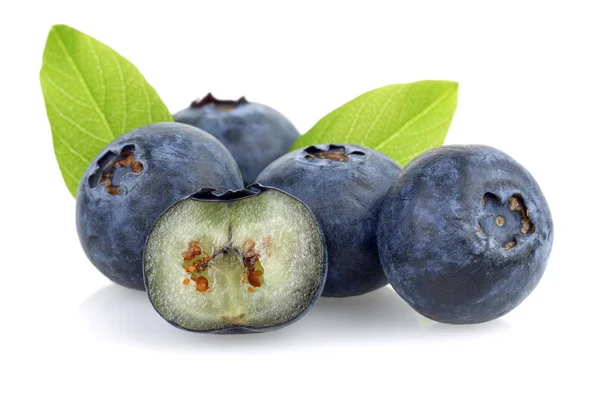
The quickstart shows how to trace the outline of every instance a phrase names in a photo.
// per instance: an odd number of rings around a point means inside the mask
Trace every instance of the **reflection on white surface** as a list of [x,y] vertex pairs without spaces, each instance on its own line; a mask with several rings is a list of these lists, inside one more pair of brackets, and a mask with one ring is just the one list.
[[415,312],[389,287],[361,296],[343,299],[331,298],[320,298],[312,309],[297,323],[279,330],[262,334],[246,335],[202,335],[173,328],[154,311],[144,292],[127,289],[114,285],[110,285],[93,294],[78,307],[76,314],[76,323],[98,338],[112,342],[154,347],[168,347],[174,349],[188,349],[209,344],[213,351],[222,351],[246,346],[272,348],[280,344],[284,346],[307,344],[326,341],[337,342],[361,338],[379,341],[420,340],[434,339],[444,335],[487,336],[496,332],[510,329],[510,324],[502,319],[480,325],[458,326],[439,324],[428,320]]

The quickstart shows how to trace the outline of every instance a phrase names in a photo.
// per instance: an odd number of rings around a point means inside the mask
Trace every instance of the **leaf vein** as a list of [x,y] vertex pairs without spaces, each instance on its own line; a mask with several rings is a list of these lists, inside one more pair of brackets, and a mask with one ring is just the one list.
[[152,111],[151,102],[149,96],[147,87],[142,82],[142,84],[141,86],[146,100],[148,117],[148,121],[149,125],[153,120],[152,115]]
[[81,180],[77,178],[70,170],[65,167],[61,168],[62,173],[67,175],[71,180],[75,182],[76,186],[79,182]]
[[127,101],[128,103],[126,86],[124,83],[124,75],[121,67],[120,62],[115,53],[112,54],[119,77],[123,103],[122,109],[122,113],[123,117],[121,123],[121,133],[125,133],[127,129]]
[[42,74],[50,84],[52,86],[56,89],[62,94],[69,99],[78,105],[84,108],[90,109],[94,109],[89,104],[79,99],[72,95],[66,90],[59,85],[46,73]]
[[355,114],[352,122],[345,136],[344,137],[344,143],[348,143],[348,140],[353,132],[359,117],[360,117],[362,111],[365,106],[366,106],[367,102],[363,102]]
[[74,155],[78,158],[87,166],[89,162],[82,154],[76,151],[73,147],[68,144],[68,142],[59,135],[54,136],[57,138],[70,153]]
[[104,144],[106,144],[106,139],[98,136],[93,133],[76,122],[65,114],[48,98],[45,99],[47,103],[57,114],[61,118],[67,122],[75,127],[87,136]]
[[397,90],[390,94],[386,100],[383,105],[379,110],[376,116],[373,120],[368,130],[363,137],[361,144],[366,143],[371,133],[385,111],[395,96],[396,96],[400,93],[405,90],[406,86],[402,84]]
[[48,63],[46,63],[45,65],[44,63],[44,68],[46,68],[56,73],[62,77],[62,78],[66,78],[70,80],[74,77],[61,69],[52,64]]
[[56,34],[58,43],[66,57],[66,58],[73,69],[80,83],[83,87],[91,101],[94,107],[101,119],[105,127],[114,140],[115,135],[107,121],[105,115],[101,110],[92,94],[90,89],[87,83],[84,79],[79,70],[79,69],[68,50],[61,36],[57,30]]
[[92,41],[91,37],[85,36],[87,40],[89,46],[97,65],[97,69],[100,76],[99,83],[101,87],[102,99],[100,102],[104,108],[105,104],[106,98],[106,87],[104,73],[101,63],[93,42]]
[[444,93],[420,112],[414,116],[400,127],[397,131],[392,134],[387,138],[378,144],[375,148],[376,150],[380,149],[386,145],[393,140],[410,126],[413,124],[425,115],[432,109],[449,97],[453,93],[452,89]]

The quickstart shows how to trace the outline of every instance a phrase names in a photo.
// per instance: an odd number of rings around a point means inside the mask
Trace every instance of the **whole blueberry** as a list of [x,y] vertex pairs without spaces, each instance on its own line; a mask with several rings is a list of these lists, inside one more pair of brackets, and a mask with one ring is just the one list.
[[156,219],[170,206],[182,198],[204,187],[216,188],[220,191],[243,188],[242,180],[235,162],[224,146],[208,134],[194,127],[176,123],[157,123],[136,129],[121,136],[106,146],[91,163],[80,182],[76,197],[76,225],[81,244],[88,258],[108,278],[123,286],[143,290],[142,256],[146,239]]
[[231,153],[238,164],[244,181],[247,185],[253,183],[260,172],[268,165],[279,157],[287,153],[292,145],[299,136],[299,132],[286,117],[272,108],[261,104],[249,102],[243,97],[236,101],[224,100],[219,100],[209,94],[201,100],[195,101],[187,108],[174,115],[175,121],[195,126],[209,133],[218,139]]
[[547,264],[553,240],[553,228],[550,210],[540,188],[530,173],[512,158],[498,150],[487,146],[473,145],[469,146],[445,146],[425,152],[407,165],[391,187],[381,209],[377,240],[382,266],[393,288],[417,311],[427,317],[440,322],[460,324],[485,322],[502,316],[520,304],[538,284]]
[[258,183],[280,189],[300,199],[312,210],[324,233],[328,255],[328,272],[323,295],[331,297],[345,297],[363,294],[386,285],[387,281],[379,262],[375,235],[379,210],[384,196],[402,168],[387,156],[369,148],[353,145],[330,145],[311,146],[286,154],[268,166],[257,178]]

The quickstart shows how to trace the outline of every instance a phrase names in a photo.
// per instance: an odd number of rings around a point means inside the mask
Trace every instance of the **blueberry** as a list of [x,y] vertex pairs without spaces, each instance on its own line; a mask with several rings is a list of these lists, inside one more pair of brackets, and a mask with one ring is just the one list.
[[302,202],[279,190],[252,185],[248,189],[217,194],[211,190],[204,189],[175,204],[159,217],[148,238],[144,256],[144,273],[148,295],[154,307],[163,318],[173,325],[190,331],[220,333],[239,333],[260,332],[282,327],[298,320],[314,303],[322,291],[327,265],[327,255],[322,233],[312,213]]
[[257,182],[286,191],[301,200],[312,209],[325,235],[329,258],[328,273],[323,295],[331,297],[342,297],[358,295],[377,289],[387,284],[386,278],[381,268],[378,257],[375,234],[379,209],[384,196],[401,169],[399,165],[386,156],[374,150],[364,147],[352,145],[331,145],[312,146],[286,154],[268,166],[257,178]]
[[457,324],[479,323],[497,318],[509,312],[522,302],[537,285],[545,269],[553,241],[553,226],[550,210],[542,192],[532,175],[513,159],[499,150],[485,146],[473,145],[469,146],[446,146],[427,151],[407,165],[392,186],[381,209],[377,240],[382,266],[393,288],[417,311],[428,318],[441,322]]
[[245,184],[251,184],[262,170],[273,161],[287,152],[299,136],[299,132],[286,117],[272,108],[261,104],[249,102],[243,97],[236,101],[218,100],[209,94],[201,100],[192,102],[191,106],[179,112],[174,115],[175,121],[195,126],[211,134],[219,140],[232,154],[239,166]]
[[76,222],[79,239],[88,258],[103,274],[120,285],[143,290],[142,257],[145,240],[156,218],[176,201],[204,187],[210,187],[222,190],[242,188],[243,184],[237,167],[231,155],[222,144],[206,133],[196,128],[176,123],[158,123],[139,128],[121,136],[106,146],[92,162],[81,179],[76,198]]

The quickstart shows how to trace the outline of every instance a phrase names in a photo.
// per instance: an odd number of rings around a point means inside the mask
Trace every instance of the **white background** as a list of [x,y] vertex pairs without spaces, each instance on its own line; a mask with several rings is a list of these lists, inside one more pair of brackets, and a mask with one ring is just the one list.
[[[332,3],[227,1],[160,2],[51,1],[6,3],[0,12],[1,217],[0,334],[0,399],[41,398],[179,398],[376,398],[543,398],[549,395],[572,399],[598,398],[599,283],[598,144],[600,106],[599,15],[590,2],[479,2],[443,1]],[[496,146],[516,158],[534,174],[545,193],[554,215],[555,243],[546,274],[533,294],[515,311],[497,321],[476,326],[449,326],[430,322],[414,313],[389,287],[355,299],[321,299],[305,318],[285,329],[261,335],[216,336],[187,333],[171,327],[152,311],[144,293],[127,290],[110,283],[89,263],[79,245],[74,224],[74,201],[64,185],[55,159],[38,78],[47,31],[53,23],[67,23],[108,44],[137,65],[174,113],[208,91],[225,98],[246,97],[278,108],[304,132],[329,111],[364,92],[383,85],[426,79],[444,79],[460,81],[459,104],[446,143],[482,143]]]

